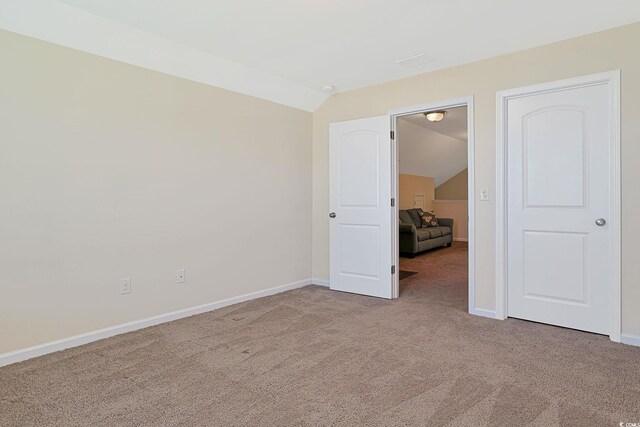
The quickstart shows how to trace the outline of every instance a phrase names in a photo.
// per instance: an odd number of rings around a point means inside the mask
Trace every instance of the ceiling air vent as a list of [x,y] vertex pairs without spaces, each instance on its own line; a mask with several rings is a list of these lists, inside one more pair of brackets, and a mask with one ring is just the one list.
[[395,63],[403,67],[408,68],[426,64],[433,62],[435,59],[429,56],[424,53],[419,54],[408,57],[396,60]]

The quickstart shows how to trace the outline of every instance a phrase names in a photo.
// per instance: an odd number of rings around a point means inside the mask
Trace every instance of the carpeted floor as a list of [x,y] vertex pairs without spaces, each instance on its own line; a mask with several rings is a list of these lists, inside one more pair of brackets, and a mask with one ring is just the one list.
[[607,337],[516,320],[496,321],[466,314],[466,247],[459,244],[400,262],[403,269],[420,272],[402,281],[400,299],[390,301],[330,291],[323,287],[311,286],[109,339],[0,369],[0,426],[98,426],[183,425],[187,426],[396,425],[551,426],[555,425],[616,426],[621,422],[640,422],[640,348],[611,343]]

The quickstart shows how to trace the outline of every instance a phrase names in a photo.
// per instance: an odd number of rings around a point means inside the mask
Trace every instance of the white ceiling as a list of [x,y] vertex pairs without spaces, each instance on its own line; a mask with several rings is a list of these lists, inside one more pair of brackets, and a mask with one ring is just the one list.
[[459,107],[446,110],[447,114],[441,122],[430,122],[421,114],[406,116],[399,118],[397,131],[399,166],[399,173],[433,177],[437,187],[460,172],[467,168],[467,107]]
[[[326,84],[334,85],[339,92],[540,45],[638,21],[640,17],[640,0],[613,0],[606,2],[591,0],[393,0],[59,0],[0,0],[0,27],[105,56],[227,88],[311,111],[327,98],[320,90]],[[422,53],[426,59],[411,67],[399,65],[394,61]],[[180,57],[168,66],[169,56]],[[174,51],[180,47],[184,52],[176,55]],[[129,52],[137,47],[137,54]]]
[[421,113],[401,117],[400,120],[405,120],[424,128],[466,142],[467,138],[467,107],[457,107],[448,109],[440,110],[446,112],[445,118],[439,122],[431,122]]

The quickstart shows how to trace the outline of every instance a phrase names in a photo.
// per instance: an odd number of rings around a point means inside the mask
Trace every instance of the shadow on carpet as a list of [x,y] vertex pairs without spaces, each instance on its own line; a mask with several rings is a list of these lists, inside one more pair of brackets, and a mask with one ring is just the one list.
[[403,270],[399,270],[399,280],[402,280],[412,276],[418,274],[418,272]]

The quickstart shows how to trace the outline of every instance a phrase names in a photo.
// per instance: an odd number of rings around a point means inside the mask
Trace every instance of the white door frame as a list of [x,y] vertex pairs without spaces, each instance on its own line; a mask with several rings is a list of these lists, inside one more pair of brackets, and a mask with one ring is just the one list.
[[611,227],[611,280],[612,310],[610,333],[611,341],[620,342],[621,328],[621,245],[620,237],[621,233],[620,152],[620,70],[613,71],[531,86],[501,91],[497,95],[496,200],[497,213],[496,220],[496,319],[507,319],[507,293],[508,289],[507,278],[508,261],[507,256],[507,164],[506,118],[507,110],[506,105],[509,99],[532,95],[601,84],[609,84],[611,101],[610,109],[612,124],[610,161],[611,205],[611,219],[609,223]]
[[[475,306],[475,202],[474,198],[475,190],[475,163],[474,148],[475,144],[474,137],[474,101],[473,96],[459,98],[419,105],[394,109],[389,111],[391,122],[391,128],[396,138],[391,140],[392,182],[391,188],[393,197],[397,202],[399,193],[398,184],[398,147],[397,118],[403,116],[429,111],[459,107],[467,107],[468,145],[467,149],[468,155],[468,246],[469,250],[468,267],[468,308],[470,314],[483,315],[482,310],[478,311]],[[399,253],[398,202],[392,209],[392,259],[397,271],[393,276],[393,298],[397,298],[399,294]]]

